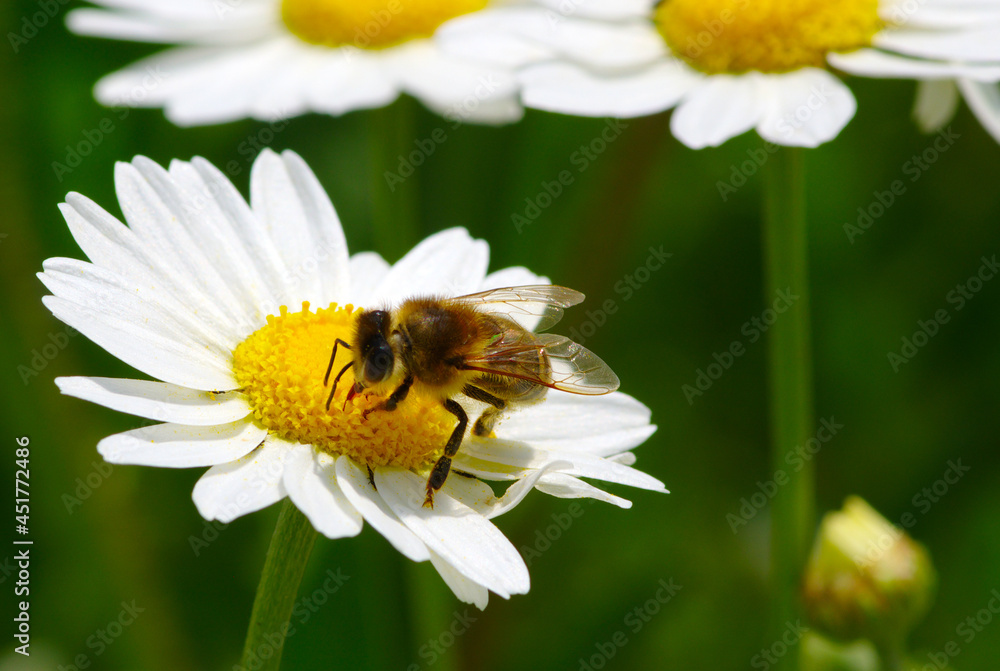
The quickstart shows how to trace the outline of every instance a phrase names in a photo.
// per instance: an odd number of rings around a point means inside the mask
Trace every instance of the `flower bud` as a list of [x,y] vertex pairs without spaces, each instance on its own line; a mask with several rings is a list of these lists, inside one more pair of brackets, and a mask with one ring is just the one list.
[[930,604],[935,583],[935,573],[926,549],[888,521],[859,497],[848,497],[841,512],[828,513],[823,520],[806,568],[803,584],[803,598],[806,611],[816,627],[837,638],[851,640],[862,637],[876,642],[901,641],[916,622],[922,618]]

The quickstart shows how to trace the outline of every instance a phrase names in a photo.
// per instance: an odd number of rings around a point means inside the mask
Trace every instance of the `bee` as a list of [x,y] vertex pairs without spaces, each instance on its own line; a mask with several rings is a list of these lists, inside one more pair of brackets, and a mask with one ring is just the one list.
[[619,378],[598,356],[566,337],[538,332],[560,321],[564,309],[584,301],[584,294],[561,286],[539,285],[496,289],[454,298],[415,297],[405,300],[395,309],[364,310],[358,317],[352,341],[336,340],[323,384],[328,386],[339,346],[351,350],[353,359],[337,373],[326,406],[328,411],[341,377],[352,367],[355,383],[348,393],[347,401],[366,389],[385,398],[364,412],[364,417],[375,411],[393,412],[413,391],[439,399],[445,409],[459,420],[427,480],[425,507],[433,507],[433,494],[444,485],[469,423],[468,413],[454,398],[461,395],[487,405],[473,424],[472,435],[489,436],[500,414],[509,409],[541,401],[549,389],[584,395],[604,395],[619,388]]

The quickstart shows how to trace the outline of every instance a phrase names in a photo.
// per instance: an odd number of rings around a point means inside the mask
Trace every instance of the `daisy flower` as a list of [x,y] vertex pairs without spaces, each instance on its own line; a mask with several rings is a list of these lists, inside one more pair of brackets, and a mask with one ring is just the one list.
[[[489,247],[459,228],[429,236],[393,266],[371,251],[349,255],[337,214],[313,173],[297,154],[267,151],[253,163],[249,205],[220,171],[202,159],[172,162],[168,171],[144,157],[116,165],[116,191],[127,226],[81,194],[70,193],[61,209],[73,236],[91,262],[65,258],[47,259],[40,277],[52,294],[42,300],[55,316],[153,380],[70,377],[55,380],[62,393],[162,423],[102,439],[97,450],[111,463],[180,468],[211,466],[194,487],[193,501],[205,519],[227,522],[288,497],[329,539],[358,535],[365,520],[408,559],[431,562],[458,598],[485,608],[489,590],[505,598],[529,590],[528,572],[521,556],[490,519],[514,507],[532,488],[562,498],[593,497],[627,509],[629,502],[580,480],[590,478],[664,492],[661,482],[633,468],[633,450],[655,431],[648,408],[623,393],[586,397],[552,391],[544,402],[510,413],[488,437],[466,436],[454,461],[455,474],[435,496],[433,508],[424,507],[426,476],[456,423],[439,401],[412,394],[393,412],[363,412],[380,400],[364,393],[346,399],[353,379],[349,373],[328,411],[324,376],[334,341],[351,337],[359,306],[391,305],[413,295],[457,295],[522,284],[547,284],[547,280],[517,266],[487,274]],[[504,481],[508,486],[500,497],[482,479]]]
[[672,134],[692,148],[712,147],[753,128],[766,140],[783,145],[814,147],[835,137],[856,113],[856,100],[836,72],[876,78],[897,78],[942,82],[958,80],[968,89],[991,85],[995,94],[976,97],[974,108],[988,128],[1000,123],[1000,96],[993,85],[1000,80],[1000,3],[990,0],[836,0],[832,2],[800,0],[526,0],[516,6],[498,6],[454,21],[442,29],[439,41],[455,54],[473,53],[521,70],[524,103],[530,107],[576,115],[631,117],[646,115],[677,107],[671,120]]
[[519,119],[523,111],[517,99],[517,84],[508,70],[479,64],[472,59],[443,53],[433,38],[439,27],[454,17],[482,10],[489,0],[152,0],[91,0],[97,7],[76,9],[67,16],[69,29],[80,34],[127,40],[179,45],[100,79],[94,94],[106,106],[163,107],[169,120],[181,126],[213,124],[249,117],[273,121],[313,111],[338,115],[354,110],[386,106],[404,92],[421,100],[427,107],[453,120],[501,124]]

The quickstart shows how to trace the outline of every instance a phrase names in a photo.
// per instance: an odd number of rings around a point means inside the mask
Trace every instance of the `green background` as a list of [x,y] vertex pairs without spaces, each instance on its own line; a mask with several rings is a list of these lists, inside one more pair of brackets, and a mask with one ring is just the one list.
[[[523,264],[589,296],[557,329],[568,334],[609,298],[618,308],[587,342],[620,375],[623,389],[651,407],[658,432],[637,451],[639,467],[666,482],[670,496],[610,487],[636,504],[630,512],[584,500],[568,528],[548,547],[537,538],[574,504],[537,493],[497,523],[518,548],[546,548],[530,561],[531,593],[491,604],[432,666],[425,645],[465,611],[427,565],[410,565],[368,526],[357,539],[317,542],[302,587],[303,596],[321,588],[327,569],[341,569],[350,579],[297,629],[286,648],[286,668],[408,669],[575,669],[621,630],[627,639],[605,668],[746,669],[768,641],[767,507],[734,534],[727,519],[769,479],[764,341],[751,344],[740,328],[766,308],[760,261],[761,171],[724,201],[716,185],[764,145],[753,133],[704,151],[691,151],[669,136],[669,114],[634,120],[582,174],[570,157],[600,134],[606,122],[529,112],[521,123],[504,128],[454,127],[406,99],[389,112],[297,117],[272,136],[270,147],[298,151],[316,172],[340,214],[351,250],[378,249],[392,262],[421,237],[449,226],[463,226],[492,245],[491,269]],[[238,658],[277,506],[240,519],[221,532],[205,525],[189,496],[201,471],[117,466],[109,473],[94,448],[101,437],[141,425],[143,421],[59,395],[51,379],[60,375],[136,376],[134,372],[79,335],[26,381],[19,372],[65,328],[40,305],[45,290],[34,275],[46,257],[81,256],[56,208],[68,191],[80,191],[116,214],[113,163],[143,154],[163,163],[200,154],[222,168],[233,164],[235,184],[246,194],[253,142],[269,138],[268,124],[248,121],[188,130],[172,126],[159,110],[132,110],[125,119],[92,100],[91,86],[100,77],[155,48],[69,36],[62,23],[62,13],[14,54],[5,42],[0,77],[0,158],[3,213],[0,217],[0,403],[3,482],[12,486],[15,436],[31,437],[32,668],[67,666],[81,653],[96,669],[230,669]],[[929,547],[941,577],[934,608],[911,638],[916,648],[938,652],[951,640],[961,648],[956,668],[992,669],[1000,655],[1000,622],[991,623],[968,642],[955,629],[985,606],[1000,583],[998,408],[1000,281],[988,282],[960,311],[946,296],[1000,249],[1000,149],[964,106],[951,125],[959,139],[912,183],[904,165],[933,144],[910,120],[914,83],[851,79],[859,113],[835,141],[806,153],[817,418],[833,418],[844,427],[816,456],[819,512],[838,508],[847,494],[861,494],[893,522],[909,511],[917,516],[911,534]],[[387,192],[382,172],[441,127],[448,137],[395,195]],[[896,373],[886,356],[941,308],[952,318]],[[747,352],[691,404],[682,389],[737,339]],[[906,190],[864,234],[849,240],[843,226],[899,178]],[[574,182],[520,234],[511,219],[566,169]],[[661,578],[683,586],[675,598],[634,633],[625,616],[654,596]],[[107,118],[114,126],[79,166],[59,179],[52,167]],[[87,643],[132,601],[145,611],[100,655]],[[627,299],[614,288],[660,247],[674,255]],[[929,507],[915,500],[958,459],[971,470]],[[0,6],[4,35],[39,7],[21,0]],[[411,205],[416,217],[391,238],[372,222],[406,220]],[[70,511],[65,503],[88,478],[99,485]],[[13,576],[0,573],[4,605],[12,602]],[[190,538],[212,539],[194,553]]]

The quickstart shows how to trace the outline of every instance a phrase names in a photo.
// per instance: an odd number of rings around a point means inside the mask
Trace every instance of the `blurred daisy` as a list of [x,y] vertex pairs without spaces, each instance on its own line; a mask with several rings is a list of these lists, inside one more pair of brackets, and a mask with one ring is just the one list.
[[[522,557],[489,519],[513,508],[532,488],[563,498],[592,497],[626,508],[630,503],[585,483],[581,476],[663,492],[663,483],[630,467],[635,460],[631,451],[654,432],[648,408],[621,392],[592,398],[554,392],[542,403],[511,413],[488,438],[466,437],[453,468],[471,477],[451,476],[435,497],[433,509],[423,507],[427,475],[456,422],[437,402],[412,395],[393,412],[362,413],[379,399],[361,394],[345,405],[350,380],[341,387],[330,412],[323,377],[335,339],[351,337],[358,305],[392,304],[415,294],[459,295],[505,286],[546,283],[545,279],[517,266],[487,274],[489,246],[458,228],[430,236],[392,267],[374,252],[349,255],[336,212],[314,175],[296,154],[264,151],[253,165],[249,206],[219,171],[202,159],[172,163],[168,171],[142,156],[116,167],[116,189],[127,226],[80,194],[70,193],[61,208],[72,233],[89,260],[49,258],[40,277],[52,294],[42,299],[53,314],[126,363],[158,381],[81,377],[55,380],[64,394],[164,423],[107,437],[97,447],[107,462],[176,468],[211,466],[194,488],[193,499],[203,517],[227,522],[287,497],[330,539],[357,535],[365,519],[404,555],[415,561],[431,561],[458,598],[484,608],[489,590],[504,597],[529,590],[529,577]],[[499,498],[479,477],[512,483]],[[303,306],[293,314],[284,306]]]
[[[1000,3],[990,0],[837,0],[829,3],[810,0],[528,0],[516,6],[497,6],[453,21],[441,31],[440,42],[453,53],[487,55],[496,63],[522,68],[523,100],[530,107],[576,115],[630,117],[653,114],[676,106],[671,122],[673,135],[692,148],[712,147],[753,128],[765,139],[778,144],[814,147],[835,137],[854,115],[857,102],[834,70],[868,77],[944,81],[959,79],[976,87],[1000,81]],[[1000,95],[975,108],[987,127],[1000,121]]]
[[95,97],[106,106],[163,107],[169,120],[183,126],[219,123],[249,117],[272,121],[312,111],[336,114],[388,105],[405,91],[433,110],[453,120],[498,123],[514,121],[522,115],[515,82],[507,69],[478,65],[474,60],[443,53],[432,38],[439,27],[454,17],[482,10],[489,0],[131,0],[91,0],[102,8],[81,8],[68,14],[68,27],[77,33],[118,39],[179,45],[105,77],[96,84]]

